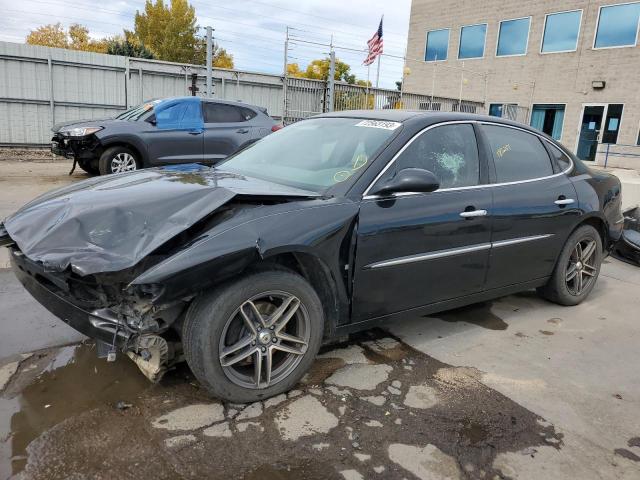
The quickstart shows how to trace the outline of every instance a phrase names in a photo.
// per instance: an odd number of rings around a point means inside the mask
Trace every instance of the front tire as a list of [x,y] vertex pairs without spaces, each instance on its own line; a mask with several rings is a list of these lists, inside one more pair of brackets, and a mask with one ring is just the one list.
[[602,241],[600,235],[596,229],[589,225],[583,225],[572,233],[562,250],[551,278],[546,285],[538,289],[539,294],[548,300],[561,305],[570,306],[579,304],[587,297],[595,285],[600,269],[602,261]]
[[99,170],[101,175],[134,171],[141,167],[140,161],[131,149],[121,146],[115,146],[106,149],[99,158]]
[[212,395],[231,402],[246,403],[257,401],[285,392],[295,385],[312,364],[321,345],[324,328],[324,316],[321,302],[314,290],[304,278],[290,271],[269,270],[250,274],[195,299],[187,312],[183,328],[183,346],[187,362],[198,379]]

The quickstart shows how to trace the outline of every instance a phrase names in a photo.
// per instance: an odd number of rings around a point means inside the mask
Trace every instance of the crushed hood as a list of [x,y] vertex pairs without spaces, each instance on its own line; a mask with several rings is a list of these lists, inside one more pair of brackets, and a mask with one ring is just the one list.
[[131,267],[166,242],[216,210],[237,196],[278,197],[319,197],[317,193],[276,184],[198,165],[182,165],[175,167],[158,168],[94,178],[52,191],[30,202],[4,221],[4,227],[12,239],[29,259],[43,263],[46,268],[57,271],[71,267],[74,272],[84,275],[100,272],[112,272]]

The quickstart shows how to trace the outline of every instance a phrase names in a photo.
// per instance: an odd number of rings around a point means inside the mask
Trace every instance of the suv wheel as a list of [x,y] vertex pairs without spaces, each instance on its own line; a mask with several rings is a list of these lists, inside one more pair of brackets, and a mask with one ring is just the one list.
[[125,147],[119,146],[115,146],[105,150],[99,160],[99,170],[101,175],[134,171],[140,168],[140,163],[133,151]]
[[324,326],[324,317],[321,303],[316,293],[306,280],[293,272],[280,270],[269,270],[248,275],[195,299],[187,312],[183,329],[183,347],[187,361],[198,380],[215,396],[231,402],[246,403],[261,400],[286,391],[293,387],[312,364],[322,341]]
[[602,241],[600,235],[595,228],[589,225],[582,225],[568,239],[560,255],[552,276],[546,285],[538,289],[541,296],[555,303],[568,306],[580,304],[589,294],[595,285],[600,269],[602,261]]

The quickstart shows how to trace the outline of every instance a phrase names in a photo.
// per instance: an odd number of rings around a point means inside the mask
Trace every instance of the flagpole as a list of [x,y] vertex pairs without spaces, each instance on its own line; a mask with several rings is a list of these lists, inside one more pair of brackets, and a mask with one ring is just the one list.
[[[376,88],[380,87],[379,86],[380,65],[381,57],[382,53],[380,52],[377,59],[378,61],[377,65],[376,82]],[[380,23],[382,29],[383,19],[384,19],[384,15],[382,15]]]

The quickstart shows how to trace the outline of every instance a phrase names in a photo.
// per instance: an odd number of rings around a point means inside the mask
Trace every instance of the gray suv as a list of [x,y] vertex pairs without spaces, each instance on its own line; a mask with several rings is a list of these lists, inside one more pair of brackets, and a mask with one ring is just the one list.
[[71,122],[54,126],[51,150],[55,154],[74,159],[74,169],[76,164],[89,173],[94,174],[118,173],[152,166],[191,163],[202,163],[213,164],[234,152],[281,128],[268,114],[266,109],[238,102],[205,99],[198,97],[177,97],[151,101],[128,110],[114,118],[107,119]]

